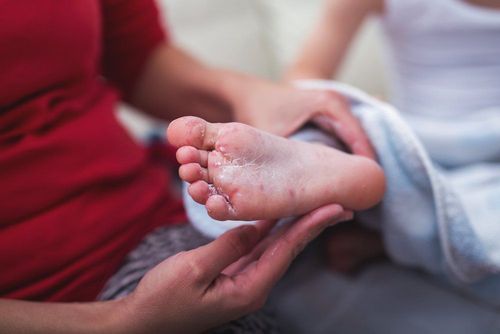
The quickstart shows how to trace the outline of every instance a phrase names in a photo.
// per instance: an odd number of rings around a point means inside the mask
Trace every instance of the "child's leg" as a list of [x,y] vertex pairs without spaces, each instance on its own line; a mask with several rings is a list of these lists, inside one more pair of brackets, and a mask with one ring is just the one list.
[[168,130],[168,141],[179,148],[177,158],[182,165],[179,172],[182,179],[190,183],[189,194],[198,202],[205,205],[210,216],[216,219],[252,220],[271,219],[300,215],[327,204],[336,203],[353,210],[361,210],[372,206],[382,199],[384,188],[384,178],[382,170],[375,162],[365,158],[351,155],[322,145],[295,141],[272,135],[242,124],[235,123],[223,124],[213,124],[194,117],[183,117],[171,123]]
[[329,267],[335,271],[348,274],[354,273],[369,263],[386,258],[382,237],[378,231],[371,230],[354,221],[331,227],[323,237],[323,250],[326,263]]

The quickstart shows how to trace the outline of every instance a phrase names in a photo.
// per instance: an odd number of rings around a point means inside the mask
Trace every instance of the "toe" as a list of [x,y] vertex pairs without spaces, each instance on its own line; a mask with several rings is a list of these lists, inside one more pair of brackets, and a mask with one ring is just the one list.
[[208,160],[209,152],[204,150],[198,150],[199,158],[199,162],[201,166],[207,168],[208,164]]
[[199,150],[194,147],[190,146],[183,146],[177,150],[176,155],[177,161],[181,164],[196,163],[200,163],[200,157]]
[[193,146],[200,149],[213,149],[217,138],[218,128],[217,124],[209,123],[200,118],[189,116],[179,118],[171,122],[167,130],[167,136],[169,143],[177,147],[188,146]]
[[181,179],[187,182],[192,183],[200,180],[207,181],[208,181],[208,170],[197,163],[190,163],[182,165],[181,165],[179,169],[179,175]]
[[197,163],[206,168],[208,163],[208,157],[209,151],[199,150],[192,146],[183,146],[177,150],[176,155],[177,161],[181,164]]
[[229,205],[226,199],[221,195],[211,195],[207,200],[205,205],[208,213],[210,217],[214,219],[223,221],[229,219]]
[[198,181],[188,186],[188,191],[189,195],[193,198],[193,200],[200,204],[204,205],[207,201],[210,195],[210,191],[208,183],[204,181]]

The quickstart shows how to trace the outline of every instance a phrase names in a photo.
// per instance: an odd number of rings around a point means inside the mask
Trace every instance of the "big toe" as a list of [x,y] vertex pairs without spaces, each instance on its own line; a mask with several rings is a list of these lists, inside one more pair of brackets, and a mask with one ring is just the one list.
[[171,122],[167,130],[167,137],[170,144],[177,147],[188,146],[192,146],[196,148],[206,150],[215,148],[214,147],[217,136],[217,125],[207,122],[203,119],[191,116],[179,118]]

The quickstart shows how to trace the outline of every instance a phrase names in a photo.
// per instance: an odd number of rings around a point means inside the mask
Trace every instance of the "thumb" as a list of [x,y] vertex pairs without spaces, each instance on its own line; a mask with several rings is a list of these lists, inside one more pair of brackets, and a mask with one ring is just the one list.
[[211,282],[220,275],[224,269],[242,257],[250,252],[261,239],[261,234],[257,228],[251,225],[244,225],[228,231],[215,240],[208,244],[191,251],[190,256],[200,270],[200,279],[206,282]]

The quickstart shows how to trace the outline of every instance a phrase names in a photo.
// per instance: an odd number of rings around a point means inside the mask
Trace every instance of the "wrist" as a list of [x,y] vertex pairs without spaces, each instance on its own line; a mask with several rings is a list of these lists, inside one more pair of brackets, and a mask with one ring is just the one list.
[[[143,298],[139,298],[139,295],[134,292],[129,295],[115,302],[110,320],[109,327],[117,333],[124,334],[135,334],[152,333],[157,332],[154,330],[156,321],[150,316],[154,313],[153,308],[144,303]],[[164,318],[168,317],[168,310],[165,310]]]
[[99,308],[95,308],[96,315],[95,317],[96,329],[97,327],[96,333],[110,333],[131,334],[138,333],[135,318],[136,314],[132,309],[132,305],[129,300],[129,296],[121,299],[112,301],[102,302]]

